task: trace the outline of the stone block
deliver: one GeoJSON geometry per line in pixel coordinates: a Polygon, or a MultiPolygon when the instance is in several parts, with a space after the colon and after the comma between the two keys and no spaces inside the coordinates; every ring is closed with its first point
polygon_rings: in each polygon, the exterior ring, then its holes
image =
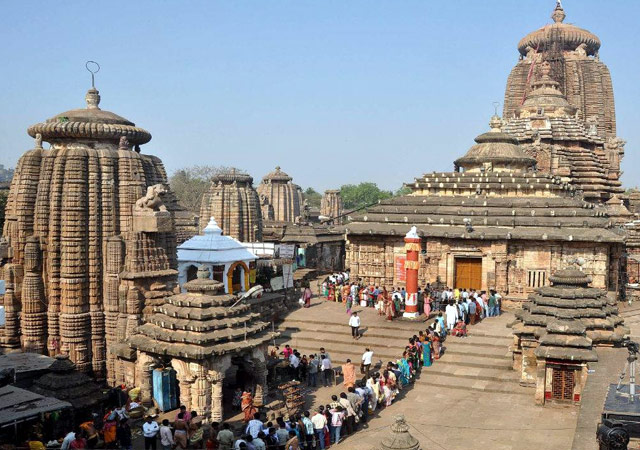
{"type": "Polygon", "coordinates": [[[154,211],[150,212],[146,211],[134,211],[133,216],[133,231],[136,232],[157,233],[162,232],[171,232],[173,229],[173,223],[171,215],[168,211],[154,211]]]}

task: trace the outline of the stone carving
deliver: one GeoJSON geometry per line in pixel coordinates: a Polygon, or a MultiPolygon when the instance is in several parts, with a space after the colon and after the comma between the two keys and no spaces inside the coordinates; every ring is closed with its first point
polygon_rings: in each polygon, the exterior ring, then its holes
{"type": "Polygon", "coordinates": [[[146,195],[136,201],[135,208],[138,211],[168,211],[163,201],[162,197],[168,192],[164,184],[156,184],[147,188],[146,195]]]}
{"type": "Polygon", "coordinates": [[[587,57],[587,44],[585,43],[581,43],[574,51],[575,54],[580,57],[587,57]]]}
{"type": "Polygon", "coordinates": [[[322,217],[331,218],[330,223],[337,225],[341,224],[342,220],[341,216],[343,212],[343,208],[342,199],[340,194],[340,190],[326,190],[321,201],[321,209],[320,213],[322,217]]]}

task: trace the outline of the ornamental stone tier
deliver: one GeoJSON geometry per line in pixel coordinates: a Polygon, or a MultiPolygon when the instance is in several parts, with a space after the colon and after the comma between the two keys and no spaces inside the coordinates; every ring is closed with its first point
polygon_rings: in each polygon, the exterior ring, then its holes
{"type": "Polygon", "coordinates": [[[553,22],[525,36],[518,44],[520,59],[509,75],[506,87],[503,116],[508,119],[512,117],[520,107],[531,88],[530,81],[532,67],[547,59],[552,62],[552,78],[559,82],[559,88],[570,104],[575,106],[585,120],[593,119],[597,133],[603,139],[616,138],[616,124],[613,89],[609,68],[599,59],[600,39],[589,31],[564,22],[566,15],[559,0],[552,14],[553,22]]]}
{"type": "Polygon", "coordinates": [[[275,170],[266,175],[258,186],[257,191],[260,197],[262,216],[265,221],[288,222],[296,223],[303,214],[304,202],[301,188],[292,182],[292,178],[287,174],[278,166],[275,170]]]}
{"type": "Polygon", "coordinates": [[[180,404],[186,405],[188,410],[195,410],[217,421],[223,420],[222,384],[231,365],[244,364],[252,375],[255,388],[254,400],[261,405],[267,390],[267,370],[265,362],[266,345],[278,335],[270,331],[270,323],[260,320],[260,314],[252,312],[250,306],[232,295],[225,294],[223,284],[212,279],[208,268],[200,267],[197,278],[184,284],[187,292],[170,296],[154,307],[142,326],[127,341],[132,348],[136,350],[135,377],[128,382],[141,387],[142,401],[146,403],[151,400],[152,390],[150,368],[168,366],[176,369],[180,390],[180,404]]]}
{"type": "Polygon", "coordinates": [[[3,277],[7,283],[3,302],[6,312],[6,324],[0,331],[0,345],[7,351],[20,350],[68,355],[80,370],[115,383],[122,378],[114,364],[113,347],[140,324],[144,305],[174,289],[176,277],[176,243],[172,216],[178,204],[166,185],[167,177],[161,161],[155,156],[140,154],[140,147],[151,139],[150,133],[116,114],[101,109],[98,89],[90,88],[86,96],[87,107],[64,112],[29,128],[28,133],[35,138],[35,146],[20,158],[10,189],[0,251],[3,277]],[[43,141],[51,143],[49,148],[43,148],[43,141]]]}
{"type": "Polygon", "coordinates": [[[203,197],[200,212],[200,231],[204,230],[210,217],[215,217],[224,234],[232,237],[242,242],[255,242],[262,241],[263,226],[258,195],[252,184],[254,179],[249,175],[235,169],[216,175],[212,178],[210,187],[203,197]]]}
{"type": "Polygon", "coordinates": [[[420,444],[416,438],[412,436],[409,430],[409,426],[403,415],[396,415],[394,418],[394,422],[390,427],[391,433],[382,439],[379,450],[421,450],[420,444]]]}
{"type": "Polygon", "coordinates": [[[516,313],[516,321],[513,327],[514,340],[513,353],[513,368],[521,373],[521,384],[537,384],[536,402],[541,403],[550,398],[558,400],[579,401],[582,387],[586,378],[586,363],[598,360],[592,346],[619,344],[629,331],[623,324],[623,319],[619,316],[616,301],[603,290],[590,287],[591,278],[580,270],[575,268],[559,270],[550,277],[551,285],[538,288],[529,298],[529,302],[523,305],[523,309],[516,313]],[[563,378],[568,384],[577,388],[570,397],[566,392],[560,394],[550,381],[554,376],[563,378]],[[553,374],[556,369],[561,372],[553,374]]]}

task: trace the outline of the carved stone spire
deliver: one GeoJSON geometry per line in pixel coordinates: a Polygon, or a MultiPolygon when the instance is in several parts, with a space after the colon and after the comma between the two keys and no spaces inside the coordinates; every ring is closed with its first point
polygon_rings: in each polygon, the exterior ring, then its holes
{"type": "Polygon", "coordinates": [[[566,15],[562,6],[561,1],[562,0],[557,0],[556,2],[556,6],[551,16],[555,23],[561,23],[565,20],[566,15]]]}
{"type": "Polygon", "coordinates": [[[404,415],[396,415],[394,418],[394,422],[390,427],[392,433],[382,440],[380,450],[395,450],[399,449],[406,450],[420,450],[420,442],[409,433],[409,426],[406,421],[404,415]]]}
{"type": "Polygon", "coordinates": [[[101,109],[99,108],[100,98],[99,91],[94,87],[93,87],[88,90],[86,95],[85,98],[87,105],[87,109],[101,109]]]}

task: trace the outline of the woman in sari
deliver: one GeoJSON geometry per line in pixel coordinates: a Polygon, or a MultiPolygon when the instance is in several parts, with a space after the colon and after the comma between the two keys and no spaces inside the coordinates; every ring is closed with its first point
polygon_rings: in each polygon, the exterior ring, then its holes
{"type": "Polygon", "coordinates": [[[346,305],[346,311],[349,316],[351,314],[352,302],[352,296],[350,295],[347,296],[346,305]]]}
{"type": "Polygon", "coordinates": [[[242,395],[242,400],[241,405],[242,411],[244,414],[244,422],[247,423],[253,419],[254,415],[257,411],[254,405],[253,400],[252,394],[248,391],[244,391],[242,395]]]}
{"type": "Polygon", "coordinates": [[[395,316],[395,312],[394,301],[390,299],[387,297],[384,302],[385,313],[386,317],[387,320],[392,321],[395,316]]]}
{"type": "Polygon", "coordinates": [[[312,296],[312,292],[310,288],[308,287],[306,287],[303,295],[305,305],[304,306],[304,307],[309,309],[312,296]]]}
{"type": "Polygon", "coordinates": [[[376,310],[378,311],[378,315],[382,316],[384,314],[385,300],[387,297],[386,289],[378,295],[375,305],[374,305],[376,310]]]}
{"type": "Polygon", "coordinates": [[[367,307],[369,299],[369,292],[367,288],[365,286],[360,292],[360,306],[365,307],[367,307]]]}
{"type": "Polygon", "coordinates": [[[440,339],[438,335],[434,333],[432,336],[432,341],[431,339],[433,354],[433,358],[437,360],[437,359],[441,358],[440,357],[441,350],[440,339]]]}
{"type": "Polygon", "coordinates": [[[398,366],[400,370],[400,376],[399,381],[402,386],[406,386],[409,382],[411,377],[411,373],[407,359],[407,352],[403,352],[402,358],[398,362],[398,366]]]}
{"type": "Polygon", "coordinates": [[[424,300],[424,312],[427,317],[429,317],[431,312],[431,304],[432,300],[430,296],[425,291],[424,300]]]}
{"type": "Polygon", "coordinates": [[[423,367],[428,367],[432,365],[431,354],[431,343],[430,338],[424,341],[422,346],[423,354],[423,367]]]}

